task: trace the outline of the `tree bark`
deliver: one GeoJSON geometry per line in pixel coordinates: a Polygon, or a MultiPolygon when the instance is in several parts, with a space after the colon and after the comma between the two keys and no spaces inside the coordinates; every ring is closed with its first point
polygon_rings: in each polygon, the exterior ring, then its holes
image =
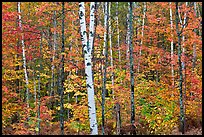
{"type": "MultiPolygon", "coordinates": [[[[171,2],[169,2],[170,8],[170,16],[171,30],[171,38],[172,36],[171,43],[171,61],[173,61],[174,57],[173,41],[173,22],[172,13],[171,2]]],[[[174,67],[173,63],[171,63],[171,67],[172,81],[172,85],[174,88],[174,67]]],[[[173,93],[172,94],[173,96],[173,93]]]]}
{"type": "Polygon", "coordinates": [[[145,20],[146,12],[146,2],[144,2],[143,15],[143,20],[142,25],[141,36],[142,34],[141,38],[142,36],[140,43],[139,53],[138,64],[138,72],[139,74],[140,64],[140,58],[142,54],[141,50],[142,52],[142,49],[141,48],[143,43],[144,31],[145,20]]]}
{"type": "MultiPolygon", "coordinates": [[[[111,27],[112,23],[111,25],[111,20],[109,19],[109,36],[110,47],[110,51],[111,65],[111,76],[112,88],[114,85],[114,69],[113,66],[114,68],[113,63],[113,56],[112,41],[112,32],[111,27]]],[[[111,7],[111,3],[110,1],[109,8],[109,17],[110,19],[111,15],[111,10],[110,12],[111,7]]],[[[114,89],[112,89],[112,96],[114,100],[114,89]]]]}
{"type": "Polygon", "coordinates": [[[180,130],[182,133],[183,135],[184,133],[184,126],[185,128],[184,122],[184,118],[185,118],[184,114],[183,99],[182,84],[183,79],[182,70],[181,54],[181,35],[180,37],[181,32],[179,30],[179,19],[178,6],[178,2],[176,2],[176,29],[178,40],[178,55],[179,71],[179,76],[180,76],[179,80],[179,84],[180,98],[179,103],[180,101],[180,121],[181,123],[180,128],[181,126],[180,130]]]}
{"type": "Polygon", "coordinates": [[[102,90],[102,135],[106,134],[105,133],[105,94],[107,93],[106,88],[106,70],[108,63],[107,57],[108,57],[108,34],[109,32],[108,28],[109,12],[108,14],[109,9],[108,11],[109,6],[109,2],[105,2],[105,3],[104,7],[105,6],[104,10],[105,8],[104,14],[105,12],[104,21],[105,30],[104,37],[104,46],[103,50],[104,48],[103,56],[105,60],[104,64],[105,64],[103,68],[103,75],[102,90]]]}
{"type": "MultiPolygon", "coordinates": [[[[40,81],[41,83],[40,78],[40,73],[42,70],[42,61],[40,61],[40,63],[39,74],[37,75],[38,81],[38,109],[37,114],[38,120],[37,127],[38,131],[38,135],[40,135],[40,129],[41,131],[40,123],[41,119],[40,118],[40,110],[41,100],[40,102],[41,98],[40,94],[41,92],[41,88],[40,81]]],[[[41,34],[40,49],[40,59],[42,59],[42,34],[41,34]]]]}
{"type": "MultiPolygon", "coordinates": [[[[28,84],[29,86],[28,77],[26,65],[26,57],[25,50],[24,37],[23,33],[21,35],[22,50],[23,62],[23,66],[25,75],[26,85],[26,96],[27,108],[29,108],[29,91],[28,84]]],[[[21,16],[21,5],[20,7],[21,2],[18,2],[18,9],[19,17],[18,15],[19,19],[19,25],[20,31],[23,32],[22,23],[21,16]]]]}
{"type": "Polygon", "coordinates": [[[61,72],[60,70],[60,76],[59,76],[60,78],[59,83],[60,81],[59,85],[60,85],[59,89],[61,90],[59,90],[60,96],[60,123],[61,135],[64,135],[64,104],[63,100],[64,92],[64,53],[65,49],[64,45],[65,41],[64,30],[64,22],[65,18],[64,9],[64,2],[62,2],[62,45],[61,54],[62,58],[61,56],[60,68],[61,72]]]}
{"type": "Polygon", "coordinates": [[[133,62],[133,50],[132,39],[133,35],[132,37],[133,32],[132,21],[132,2],[127,3],[129,4],[129,16],[128,20],[129,18],[128,22],[129,30],[128,28],[129,32],[129,38],[128,40],[130,56],[129,55],[130,63],[130,73],[131,89],[131,121],[133,134],[136,135],[136,131],[135,130],[136,128],[134,124],[135,122],[135,112],[134,97],[134,77],[133,62]]]}
{"type": "Polygon", "coordinates": [[[54,41],[53,45],[53,49],[52,53],[53,51],[52,55],[53,53],[52,58],[52,65],[51,69],[52,73],[51,84],[51,91],[50,96],[53,96],[54,94],[55,81],[54,83],[55,79],[54,72],[55,65],[54,64],[55,57],[56,47],[57,40],[56,29],[57,25],[56,20],[56,11],[54,11],[53,18],[54,22],[53,20],[54,32],[54,37],[53,35],[54,41]]]}
{"type": "Polygon", "coordinates": [[[116,134],[119,135],[121,134],[121,122],[120,109],[120,104],[118,103],[117,102],[115,107],[116,113],[116,134]]]}
{"type": "MultiPolygon", "coordinates": [[[[194,42],[193,47],[193,56],[192,63],[193,61],[192,66],[192,68],[193,72],[196,65],[196,45],[194,42]]],[[[198,17],[196,5],[196,2],[194,2],[194,8],[195,16],[198,17]]],[[[195,32],[196,34],[196,31],[195,32]]]]}
{"type": "Polygon", "coordinates": [[[92,52],[94,32],[94,19],[95,3],[93,2],[91,2],[90,9],[90,25],[89,40],[88,42],[87,35],[86,27],[85,14],[85,9],[84,2],[80,2],[79,5],[79,14],[81,33],[81,38],[83,46],[84,55],[85,63],[85,69],[86,83],[88,94],[88,107],[89,113],[90,127],[90,131],[91,135],[95,135],[98,134],[98,129],[96,116],[96,112],[94,94],[94,89],[92,67],[92,52]]]}
{"type": "Polygon", "coordinates": [[[117,34],[117,40],[118,50],[118,54],[119,64],[121,62],[121,58],[120,47],[120,36],[119,27],[118,14],[119,7],[118,6],[118,2],[116,2],[116,20],[117,34]]]}

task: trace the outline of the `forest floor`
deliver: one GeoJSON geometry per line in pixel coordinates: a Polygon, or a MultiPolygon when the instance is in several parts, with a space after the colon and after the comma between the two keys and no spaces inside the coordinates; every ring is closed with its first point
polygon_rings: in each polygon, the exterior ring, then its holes
{"type": "MultiPolygon", "coordinates": [[[[196,127],[192,128],[191,129],[186,131],[184,134],[185,135],[202,135],[202,127],[194,128],[196,127]]],[[[177,128],[173,130],[171,134],[172,135],[182,135],[182,134],[179,130],[178,128],[177,128]]]]}

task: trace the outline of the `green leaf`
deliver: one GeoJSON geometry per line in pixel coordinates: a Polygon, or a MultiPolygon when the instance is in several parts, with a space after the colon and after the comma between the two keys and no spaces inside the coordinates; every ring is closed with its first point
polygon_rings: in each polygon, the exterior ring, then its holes
{"type": "Polygon", "coordinates": [[[38,126],[37,128],[36,126],[35,131],[37,131],[38,133],[39,129],[38,126]]]}

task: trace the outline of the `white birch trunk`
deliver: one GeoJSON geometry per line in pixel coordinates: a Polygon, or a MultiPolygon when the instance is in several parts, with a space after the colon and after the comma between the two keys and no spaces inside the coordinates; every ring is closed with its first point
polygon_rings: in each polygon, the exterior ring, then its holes
{"type": "MultiPolygon", "coordinates": [[[[104,17],[104,28],[108,27],[107,26],[107,18],[108,16],[106,12],[104,11],[107,11],[108,6],[107,8],[107,3],[106,1],[104,7],[103,5],[104,17]]],[[[105,50],[107,39],[106,40],[107,36],[106,38],[107,34],[105,30],[104,35],[104,39],[103,52],[103,57],[106,57],[105,56],[105,50]]],[[[104,69],[104,65],[102,63],[102,71],[104,69]]],[[[103,58],[103,60],[106,60],[104,58],[103,58]]],[[[104,61],[103,61],[103,62],[104,62],[104,61]]]]}
{"type": "MultiPolygon", "coordinates": [[[[170,17],[171,31],[171,38],[172,36],[171,45],[171,60],[173,60],[174,51],[173,46],[173,22],[172,13],[171,2],[169,3],[170,5],[170,17]]],[[[172,79],[172,86],[174,86],[174,67],[173,63],[171,63],[171,67],[172,79]]]]}
{"type": "MultiPolygon", "coordinates": [[[[112,38],[111,25],[111,21],[109,18],[109,36],[110,46],[110,50],[111,64],[111,72],[112,74],[111,75],[112,87],[114,86],[114,78],[113,63],[113,57],[112,42],[112,38]]],[[[111,17],[110,9],[111,7],[111,1],[109,4],[109,17],[111,17]]],[[[112,94],[114,99],[114,91],[112,88],[112,94]]]]}
{"type": "MultiPolygon", "coordinates": [[[[23,66],[25,75],[26,85],[26,94],[27,108],[29,108],[29,91],[28,84],[29,86],[28,77],[26,66],[26,58],[25,51],[24,36],[22,32],[21,37],[22,48],[23,58],[23,66]]],[[[18,2],[18,9],[19,17],[18,15],[19,19],[19,25],[21,32],[23,31],[22,26],[21,13],[20,4],[22,3],[18,2]]]]}
{"type": "Polygon", "coordinates": [[[54,24],[53,22],[54,26],[54,37],[53,35],[54,38],[53,49],[52,64],[51,70],[52,72],[51,87],[51,91],[50,96],[52,96],[54,92],[55,83],[54,80],[55,82],[54,78],[55,80],[54,75],[54,70],[55,66],[54,63],[56,48],[57,37],[56,32],[56,24],[57,26],[56,19],[56,11],[54,11],[54,17],[53,15],[54,24]]]}
{"type": "Polygon", "coordinates": [[[120,38],[119,27],[118,14],[118,2],[116,2],[116,19],[117,33],[117,38],[118,50],[118,54],[119,64],[121,62],[121,58],[120,47],[120,38]]]}
{"type": "Polygon", "coordinates": [[[33,70],[33,74],[34,86],[34,96],[35,106],[37,106],[37,101],[36,103],[37,99],[36,86],[35,73],[33,70]]]}
{"type": "Polygon", "coordinates": [[[139,51],[138,65],[138,72],[139,74],[140,62],[140,58],[142,53],[141,52],[141,48],[143,43],[144,29],[145,20],[146,12],[146,2],[144,2],[143,14],[143,18],[142,27],[141,36],[142,38],[141,39],[139,51]]]}
{"type": "Polygon", "coordinates": [[[129,61],[128,63],[129,55],[129,22],[128,24],[129,17],[129,13],[128,11],[127,18],[127,28],[126,41],[126,55],[127,67],[129,63],[129,61]]]}
{"type": "MultiPolygon", "coordinates": [[[[185,48],[184,47],[185,37],[183,33],[182,38],[182,43],[183,41],[182,46],[182,52],[184,53],[182,53],[184,57],[185,53],[185,48]]],[[[186,13],[185,11],[184,16],[183,24],[186,24],[186,13]]],[[[185,65],[185,61],[182,61],[183,66],[182,64],[184,70],[185,65]]],[[[186,2],[186,7],[188,4],[188,2],[186,2]]],[[[185,25],[184,28],[185,30],[185,25]]],[[[184,76],[185,76],[185,75],[184,74],[184,76]]]]}
{"type": "MultiPolygon", "coordinates": [[[[68,121],[70,117],[70,109],[68,107],[67,113],[68,121]]],[[[69,71],[68,78],[68,86],[70,83],[70,78],[69,78],[71,74],[71,71],[69,71]]],[[[67,96],[68,104],[70,103],[70,94],[69,92],[67,96]]]]}
{"type": "MultiPolygon", "coordinates": [[[[192,66],[192,70],[194,70],[196,59],[196,44],[193,44],[193,61],[191,62],[193,62],[192,66]]],[[[197,18],[197,13],[196,2],[194,2],[194,9],[195,15],[197,18]]],[[[198,30],[200,30],[199,28],[198,30]]],[[[200,32],[199,33],[200,35],[200,32]]]]}
{"type": "Polygon", "coordinates": [[[93,38],[89,38],[89,43],[86,42],[88,42],[87,39],[86,25],[85,16],[85,9],[84,2],[80,2],[79,5],[79,13],[81,32],[81,36],[84,52],[85,64],[85,68],[86,82],[88,94],[88,107],[89,113],[90,127],[91,135],[93,135],[98,134],[98,130],[96,116],[96,112],[94,94],[94,89],[92,69],[92,59],[91,52],[93,44],[94,31],[94,27],[91,26],[94,26],[94,16],[95,6],[95,2],[91,2],[90,9],[90,37],[92,37],[93,38]]]}

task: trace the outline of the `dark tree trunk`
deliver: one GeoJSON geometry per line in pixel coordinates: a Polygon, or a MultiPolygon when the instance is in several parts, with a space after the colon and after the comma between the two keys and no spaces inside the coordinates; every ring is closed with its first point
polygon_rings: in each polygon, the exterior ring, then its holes
{"type": "Polygon", "coordinates": [[[103,68],[103,76],[102,91],[102,132],[103,136],[105,133],[105,129],[104,131],[105,127],[105,94],[107,93],[106,86],[106,70],[108,63],[108,45],[107,47],[108,41],[108,32],[109,34],[108,30],[109,32],[108,27],[108,22],[109,18],[108,14],[109,16],[108,11],[109,4],[108,2],[103,6],[105,6],[104,11],[105,9],[105,15],[106,19],[105,17],[106,22],[105,23],[107,24],[104,24],[106,28],[105,27],[106,31],[106,35],[105,38],[106,36],[105,47],[105,54],[104,52],[105,60],[105,64],[103,68]]]}
{"type": "MultiPolygon", "coordinates": [[[[59,85],[60,101],[60,123],[61,135],[64,135],[64,114],[63,116],[64,110],[64,106],[63,108],[64,104],[63,99],[64,87],[63,89],[64,85],[63,87],[64,77],[64,54],[60,55],[62,56],[61,58],[60,67],[61,71],[60,72],[59,85]]],[[[64,53],[64,44],[65,40],[64,33],[64,21],[65,17],[64,12],[64,2],[62,2],[62,46],[61,53],[64,53]]]]}
{"type": "Polygon", "coordinates": [[[178,40],[178,55],[179,71],[180,78],[179,80],[179,84],[180,98],[179,103],[180,101],[180,120],[181,124],[180,126],[180,130],[182,133],[183,135],[184,133],[184,126],[185,128],[184,121],[184,111],[183,100],[182,85],[183,77],[182,73],[182,69],[181,54],[181,34],[180,36],[181,32],[179,30],[179,25],[178,27],[179,22],[179,18],[178,7],[178,2],[176,2],[176,29],[178,40]]]}
{"type": "Polygon", "coordinates": [[[134,77],[133,62],[133,52],[132,37],[133,30],[132,23],[132,2],[130,2],[129,5],[129,17],[128,21],[129,25],[128,24],[129,28],[129,40],[128,38],[129,42],[128,41],[129,45],[129,49],[130,57],[129,55],[130,63],[130,73],[131,89],[131,116],[132,132],[133,130],[132,134],[136,135],[136,129],[135,131],[136,127],[134,126],[135,120],[135,112],[134,97],[134,77]]]}

